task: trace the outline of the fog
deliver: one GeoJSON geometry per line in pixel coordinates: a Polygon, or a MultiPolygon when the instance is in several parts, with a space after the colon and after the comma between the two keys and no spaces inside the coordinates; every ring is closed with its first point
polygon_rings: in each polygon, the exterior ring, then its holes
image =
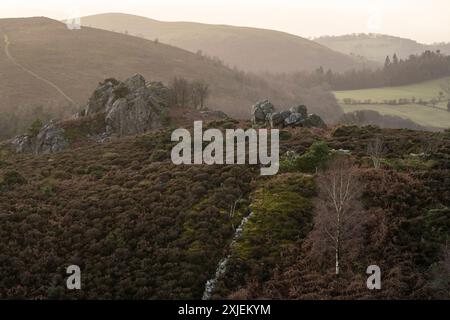
{"type": "Polygon", "coordinates": [[[141,15],[155,19],[167,21],[190,21],[258,27],[284,31],[305,37],[315,37],[323,35],[338,35],[352,33],[381,33],[404,37],[427,43],[450,41],[450,25],[447,20],[450,9],[450,2],[446,0],[372,0],[368,1],[352,0],[245,0],[163,0],[131,0],[127,1],[107,0],[83,0],[73,1],[69,4],[56,0],[31,1],[27,0],[2,0],[0,7],[0,18],[13,17],[45,16],[57,19],[64,19],[79,15],[83,16],[108,12],[120,12],[141,15]]]}

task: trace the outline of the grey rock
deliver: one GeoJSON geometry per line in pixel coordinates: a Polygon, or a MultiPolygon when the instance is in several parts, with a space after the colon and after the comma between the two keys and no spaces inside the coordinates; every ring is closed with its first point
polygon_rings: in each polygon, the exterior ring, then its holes
{"type": "Polygon", "coordinates": [[[308,115],[307,114],[307,107],[303,105],[298,105],[300,106],[297,106],[290,108],[290,112],[293,113],[297,113],[301,114],[302,117],[306,119],[308,115]]]}
{"type": "Polygon", "coordinates": [[[291,113],[285,120],[284,118],[284,122],[286,126],[301,126],[305,119],[300,113],[291,113]]]}
{"type": "Polygon", "coordinates": [[[282,126],[284,122],[284,120],[283,116],[281,112],[275,112],[269,114],[269,121],[271,128],[276,128],[282,126]]]}
{"type": "Polygon", "coordinates": [[[54,153],[59,152],[67,148],[69,145],[64,133],[64,129],[58,126],[55,122],[51,121],[41,129],[39,133],[34,137],[26,135],[17,136],[11,143],[17,153],[51,154],[54,153]]]}
{"type": "Polygon", "coordinates": [[[104,80],[94,92],[89,101],[85,114],[88,115],[101,112],[105,112],[106,132],[109,135],[114,134],[121,136],[142,133],[148,130],[162,127],[162,113],[166,105],[168,90],[162,83],[151,82],[148,86],[144,77],[140,74],[136,74],[123,82],[114,79],[104,80]]]}
{"type": "Polygon", "coordinates": [[[326,124],[325,123],[320,116],[319,116],[315,114],[310,114],[303,124],[306,127],[313,127],[326,128],[326,124]]]}
{"type": "Polygon", "coordinates": [[[141,75],[139,74],[135,74],[124,82],[127,88],[132,92],[137,90],[141,88],[145,88],[146,86],[146,82],[145,78],[141,75]]]}
{"type": "Polygon", "coordinates": [[[49,154],[59,152],[70,146],[64,134],[64,129],[61,128],[52,121],[44,126],[36,137],[34,145],[34,153],[39,154],[49,154]]]}
{"type": "Polygon", "coordinates": [[[281,115],[283,119],[285,119],[290,116],[291,112],[292,111],[286,110],[284,110],[280,112],[281,115]]]}
{"type": "Polygon", "coordinates": [[[266,124],[269,119],[268,120],[268,115],[274,112],[274,106],[268,100],[264,100],[264,101],[259,102],[252,106],[252,122],[255,124],[262,124],[262,125],[266,124]]]}
{"type": "Polygon", "coordinates": [[[31,138],[27,135],[21,135],[14,138],[11,143],[17,154],[18,153],[32,153],[33,151],[33,143],[31,138]]]}
{"type": "Polygon", "coordinates": [[[105,82],[100,84],[96,89],[89,99],[88,104],[85,110],[85,114],[86,116],[94,114],[100,112],[104,111],[106,106],[111,104],[115,98],[113,92],[115,87],[118,83],[118,81],[114,79],[105,80],[105,82]]]}

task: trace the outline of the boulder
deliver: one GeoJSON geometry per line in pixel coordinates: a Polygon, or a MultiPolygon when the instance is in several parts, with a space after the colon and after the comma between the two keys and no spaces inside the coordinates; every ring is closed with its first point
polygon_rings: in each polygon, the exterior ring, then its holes
{"type": "Polygon", "coordinates": [[[290,114],[284,121],[285,126],[301,126],[301,125],[305,120],[305,118],[299,113],[290,113],[290,114]]]}
{"type": "Polygon", "coordinates": [[[307,111],[307,107],[303,105],[294,106],[288,110],[286,110],[275,112],[274,106],[267,100],[265,100],[252,106],[252,121],[254,125],[265,125],[269,123],[271,128],[284,127],[288,126],[293,127],[326,127],[325,123],[318,115],[312,114],[308,116],[307,111]]]}
{"type": "Polygon", "coordinates": [[[307,107],[304,105],[301,105],[293,107],[288,110],[292,113],[297,113],[301,114],[302,117],[306,119],[308,115],[307,112],[307,107]]]}
{"type": "Polygon", "coordinates": [[[274,112],[274,106],[268,100],[264,100],[253,105],[252,110],[252,122],[255,124],[259,124],[264,125],[269,119],[268,120],[268,115],[274,112]]]}
{"type": "Polygon", "coordinates": [[[35,139],[34,146],[34,154],[49,154],[58,152],[63,150],[68,147],[69,144],[66,138],[64,133],[64,129],[59,127],[52,121],[44,126],[38,134],[35,139]]]}
{"type": "Polygon", "coordinates": [[[142,133],[148,130],[162,127],[162,114],[163,110],[166,105],[164,102],[167,94],[167,88],[160,83],[153,82],[148,87],[145,79],[141,74],[136,74],[123,82],[112,79],[108,79],[101,83],[91,97],[85,110],[85,115],[90,115],[101,112],[105,112],[106,131],[108,135],[114,134],[121,136],[142,133]]]}
{"type": "Polygon", "coordinates": [[[304,121],[303,126],[308,127],[313,127],[326,128],[326,124],[325,123],[320,116],[319,116],[315,114],[310,114],[306,120],[304,121]]]}
{"type": "Polygon", "coordinates": [[[283,114],[280,112],[275,112],[269,114],[268,118],[271,128],[276,128],[282,126],[284,122],[283,114]]]}
{"type": "Polygon", "coordinates": [[[18,153],[32,153],[33,151],[33,143],[31,138],[27,135],[21,135],[14,138],[11,143],[17,154],[18,153]]]}
{"type": "Polygon", "coordinates": [[[100,112],[104,111],[106,106],[111,104],[114,99],[114,88],[118,85],[118,81],[114,79],[107,79],[102,84],[101,82],[89,99],[89,100],[84,113],[86,116],[94,114],[100,112]]]}
{"type": "Polygon", "coordinates": [[[106,123],[106,132],[110,134],[117,134],[118,136],[131,135],[145,132],[151,129],[161,128],[162,124],[161,115],[162,111],[157,102],[153,100],[149,92],[148,92],[143,88],[135,92],[133,97],[121,98],[116,100],[108,112],[105,119],[106,123]]]}

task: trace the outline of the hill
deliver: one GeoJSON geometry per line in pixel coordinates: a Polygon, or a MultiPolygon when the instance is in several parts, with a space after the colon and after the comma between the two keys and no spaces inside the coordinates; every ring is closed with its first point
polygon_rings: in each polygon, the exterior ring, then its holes
{"type": "Polygon", "coordinates": [[[450,54],[450,43],[428,45],[422,44],[410,39],[403,38],[380,34],[351,34],[353,35],[333,36],[323,36],[313,40],[331,49],[345,54],[363,57],[372,61],[375,61],[381,64],[384,63],[386,56],[391,56],[395,53],[400,58],[406,58],[413,54],[420,54],[427,50],[435,51],[438,50],[445,54],[450,54]]]}
{"type": "Polygon", "coordinates": [[[447,101],[444,95],[442,98],[439,93],[443,91],[441,85],[448,85],[450,78],[444,78],[411,85],[358,90],[337,91],[333,92],[346,113],[358,110],[370,110],[377,111],[382,114],[397,116],[414,121],[416,123],[425,127],[446,128],[450,127],[450,112],[447,111],[447,101]]]}
{"type": "MultiPolygon", "coordinates": [[[[282,172],[273,177],[260,177],[258,167],[245,165],[193,166],[175,166],[170,161],[171,130],[164,129],[100,143],[91,142],[53,155],[14,154],[0,146],[0,299],[201,299],[207,280],[213,278],[216,267],[225,255],[231,254],[226,271],[218,281],[213,298],[330,298],[431,299],[447,293],[444,282],[437,282],[433,272],[439,265],[441,248],[449,231],[449,133],[426,133],[407,130],[382,130],[372,127],[342,127],[334,130],[296,128],[284,130],[280,153],[304,155],[297,158],[285,157],[281,159],[282,172]],[[365,226],[364,245],[354,247],[356,253],[349,262],[343,261],[338,285],[333,273],[334,261],[326,258],[318,265],[308,246],[312,239],[317,191],[315,169],[336,152],[330,149],[346,150],[361,166],[358,171],[365,184],[364,207],[373,218],[357,222],[365,226]],[[380,169],[374,169],[366,152],[368,143],[381,136],[386,148],[380,169]],[[382,267],[383,291],[367,291],[365,267],[374,263],[382,267]],[[82,290],[66,290],[66,267],[72,264],[80,266],[82,273],[82,290]],[[241,237],[232,244],[236,226],[252,212],[241,237]]],[[[226,121],[207,123],[213,128],[247,127],[251,124],[226,121]]]]}
{"type": "Polygon", "coordinates": [[[267,98],[280,105],[288,105],[302,102],[308,104],[311,110],[319,114],[328,120],[337,120],[342,112],[335,102],[333,97],[325,98],[328,102],[323,101],[322,92],[309,92],[294,84],[280,83],[230,69],[218,62],[175,47],[131,36],[108,31],[85,27],[80,30],[70,30],[61,22],[42,17],[40,18],[0,19],[0,69],[2,73],[0,80],[0,109],[2,113],[0,124],[2,129],[8,127],[9,134],[16,134],[24,131],[37,116],[42,117],[42,108],[48,111],[48,117],[59,117],[72,114],[77,109],[85,105],[90,94],[101,80],[112,77],[119,79],[125,79],[136,73],[142,74],[147,80],[168,82],[175,77],[182,77],[191,80],[202,80],[209,84],[211,94],[206,106],[212,109],[218,109],[234,116],[247,118],[250,113],[250,106],[259,100],[267,98]],[[21,119],[26,116],[28,120],[20,127],[21,119]],[[28,112],[32,107],[40,107],[35,110],[28,112]]]}
{"type": "Polygon", "coordinates": [[[359,59],[336,52],[314,42],[291,34],[272,30],[224,25],[216,25],[187,22],[164,22],[138,16],[118,13],[108,13],[104,14],[82,17],[81,24],[107,30],[113,30],[117,32],[126,33],[152,40],[158,39],[158,41],[169,44],[194,52],[201,51],[209,56],[216,57],[224,61],[227,65],[234,66],[244,71],[278,73],[313,70],[321,66],[338,71],[361,67],[363,63],[359,59]]]}

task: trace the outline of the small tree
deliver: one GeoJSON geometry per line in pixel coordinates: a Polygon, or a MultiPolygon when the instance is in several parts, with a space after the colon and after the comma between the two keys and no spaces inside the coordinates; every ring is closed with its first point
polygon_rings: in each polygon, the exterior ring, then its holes
{"type": "Polygon", "coordinates": [[[43,128],[43,124],[42,120],[38,119],[36,119],[31,125],[29,129],[28,130],[28,135],[31,137],[36,137],[39,133],[42,128],[43,128]]]}
{"type": "Polygon", "coordinates": [[[339,275],[341,271],[341,264],[347,254],[351,251],[359,248],[366,215],[359,201],[363,189],[363,185],[359,180],[357,173],[357,168],[352,164],[350,160],[340,157],[332,162],[328,169],[324,171],[319,175],[317,180],[318,188],[318,202],[316,207],[315,226],[312,232],[313,250],[313,254],[322,259],[331,256],[327,253],[334,252],[335,270],[335,274],[339,275]]]}
{"type": "Polygon", "coordinates": [[[189,102],[189,95],[190,85],[188,81],[186,79],[182,78],[175,77],[169,84],[170,92],[171,92],[170,97],[172,101],[170,102],[177,106],[183,107],[187,107],[187,106],[189,102]]]}
{"type": "Polygon", "coordinates": [[[373,141],[368,144],[367,149],[367,153],[368,155],[371,159],[376,170],[380,167],[381,161],[381,160],[386,152],[383,141],[384,140],[380,137],[376,137],[373,141]]]}
{"type": "Polygon", "coordinates": [[[199,108],[200,110],[204,109],[206,99],[207,99],[210,93],[209,86],[208,84],[203,81],[196,81],[192,83],[192,101],[193,105],[195,108],[199,108]]]}

